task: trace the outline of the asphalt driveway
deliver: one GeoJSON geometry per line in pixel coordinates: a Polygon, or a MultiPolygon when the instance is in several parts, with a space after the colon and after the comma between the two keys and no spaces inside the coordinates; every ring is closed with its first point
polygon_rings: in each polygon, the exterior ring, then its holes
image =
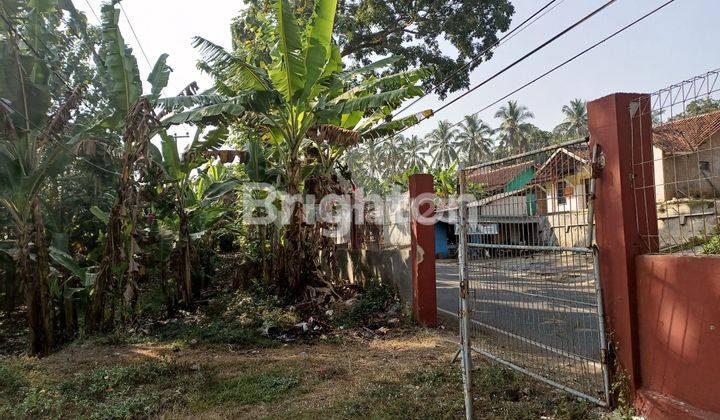
{"type": "MultiPolygon", "coordinates": [[[[529,351],[535,350],[599,361],[600,357],[596,295],[591,263],[578,259],[585,256],[572,256],[566,259],[558,258],[539,259],[524,257],[486,259],[470,262],[469,275],[471,282],[471,296],[474,301],[472,328],[485,334],[496,335],[529,351]]],[[[441,260],[436,263],[437,281],[437,298],[439,317],[448,321],[457,322],[459,289],[458,264],[452,260],[441,260]]]]}

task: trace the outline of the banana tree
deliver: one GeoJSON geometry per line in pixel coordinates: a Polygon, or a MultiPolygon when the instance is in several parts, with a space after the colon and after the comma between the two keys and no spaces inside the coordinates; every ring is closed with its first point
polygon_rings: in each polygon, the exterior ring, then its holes
{"type": "Polygon", "coordinates": [[[176,138],[160,130],[162,154],[158,149],[151,150],[151,158],[162,169],[163,179],[160,183],[160,189],[168,188],[172,190],[174,212],[178,220],[177,233],[178,237],[176,247],[178,258],[177,264],[179,277],[178,281],[179,285],[181,300],[186,307],[192,304],[193,287],[191,262],[193,253],[193,241],[191,229],[191,222],[193,214],[201,211],[205,203],[219,198],[237,185],[237,179],[213,179],[202,173],[197,173],[198,167],[208,160],[202,158],[204,152],[214,149],[220,145],[225,137],[218,135],[218,130],[213,130],[205,137],[205,141],[201,141],[201,136],[204,130],[198,129],[193,140],[187,147],[182,155],[180,155],[176,138]],[[210,196],[205,195],[210,192],[210,196]]]}
{"type": "Polygon", "coordinates": [[[103,253],[94,282],[85,318],[87,331],[93,332],[111,329],[116,323],[131,319],[138,296],[137,278],[139,271],[139,258],[141,253],[138,227],[139,217],[145,209],[137,177],[146,178],[151,173],[150,156],[150,139],[157,131],[154,105],[163,88],[167,85],[171,69],[165,64],[168,56],[164,54],[159,57],[148,79],[152,90],[144,95],[136,59],[124,40],[118,25],[121,11],[112,2],[101,7],[101,28],[102,36],[96,59],[100,85],[107,96],[108,107],[99,116],[95,128],[105,131],[123,148],[114,203],[108,214],[103,253]]]}
{"type": "MultiPolygon", "coordinates": [[[[375,71],[395,62],[400,57],[390,57],[360,69],[344,72],[338,48],[332,39],[337,0],[315,0],[313,14],[303,31],[299,25],[288,0],[278,0],[275,4],[275,21],[267,36],[273,48],[270,63],[237,53],[230,53],[204,38],[195,38],[195,44],[205,56],[200,66],[214,76],[215,84],[213,91],[191,97],[167,98],[159,102],[176,111],[163,121],[166,125],[192,123],[250,127],[261,133],[265,147],[272,147],[274,168],[278,173],[281,186],[290,194],[301,193],[305,180],[311,177],[327,178],[330,171],[346,149],[365,139],[391,134],[426,117],[428,113],[412,115],[399,120],[387,121],[392,111],[405,100],[420,95],[423,91],[418,82],[429,75],[429,70],[422,69],[380,77],[374,75],[375,71]]],[[[304,267],[304,263],[318,254],[318,249],[304,249],[301,224],[302,208],[296,204],[292,213],[292,221],[284,233],[286,278],[291,292],[300,293],[316,278],[313,267],[304,267]]]]}
{"type": "Polygon", "coordinates": [[[48,355],[55,344],[55,322],[54,299],[58,294],[58,286],[51,281],[47,234],[43,217],[40,195],[47,181],[62,172],[70,160],[67,150],[75,141],[67,134],[69,125],[85,91],[85,85],[73,89],[51,115],[52,96],[50,92],[52,70],[32,46],[46,42],[47,30],[39,30],[51,15],[60,11],[49,2],[32,2],[27,5],[12,1],[1,1],[0,6],[0,105],[0,203],[7,211],[11,219],[18,251],[16,257],[17,273],[25,293],[30,339],[30,353],[38,355],[48,355]]]}

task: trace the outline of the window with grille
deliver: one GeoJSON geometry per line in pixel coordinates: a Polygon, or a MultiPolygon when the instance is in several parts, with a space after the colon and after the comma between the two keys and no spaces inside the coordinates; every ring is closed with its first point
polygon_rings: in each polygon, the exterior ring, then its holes
{"type": "Polygon", "coordinates": [[[557,182],[556,188],[557,192],[557,205],[562,205],[566,204],[565,190],[566,186],[566,182],[563,180],[557,182]]]}

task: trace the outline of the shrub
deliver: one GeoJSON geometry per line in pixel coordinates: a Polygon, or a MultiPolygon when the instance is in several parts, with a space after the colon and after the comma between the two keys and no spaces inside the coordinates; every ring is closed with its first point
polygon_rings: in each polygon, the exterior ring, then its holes
{"type": "Polygon", "coordinates": [[[350,307],[339,315],[336,322],[343,325],[354,326],[361,325],[367,323],[372,318],[385,310],[390,305],[398,301],[395,289],[392,285],[378,281],[369,284],[363,291],[363,293],[358,295],[355,303],[350,307]]]}
{"type": "Polygon", "coordinates": [[[703,246],[702,250],[704,254],[709,255],[720,254],[720,234],[716,234],[711,236],[707,242],[703,246]]]}

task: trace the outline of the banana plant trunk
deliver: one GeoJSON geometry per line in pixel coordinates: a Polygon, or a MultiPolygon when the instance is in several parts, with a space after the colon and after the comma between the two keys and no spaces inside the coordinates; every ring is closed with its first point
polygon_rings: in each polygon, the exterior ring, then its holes
{"type": "Polygon", "coordinates": [[[113,286],[114,275],[113,271],[122,261],[122,245],[121,226],[122,215],[125,211],[122,192],[119,188],[117,197],[109,218],[106,235],[103,255],[98,273],[95,280],[85,318],[85,328],[90,333],[105,331],[112,327],[114,316],[114,305],[109,301],[113,286]]]}
{"type": "Polygon", "coordinates": [[[181,283],[180,281],[181,296],[184,306],[189,307],[192,303],[192,291],[191,250],[191,241],[189,229],[189,217],[184,208],[178,210],[179,222],[179,242],[181,246],[180,253],[180,265],[181,283]]]}
{"type": "Polygon", "coordinates": [[[55,343],[55,322],[53,298],[50,288],[50,258],[43,217],[40,207],[40,199],[36,197],[33,202],[32,207],[32,212],[34,225],[37,271],[37,277],[40,295],[41,319],[44,335],[43,355],[50,354],[55,343]]]}
{"type": "MultiPolygon", "coordinates": [[[[301,203],[293,203],[293,207],[291,213],[290,223],[285,232],[285,245],[283,254],[284,260],[285,276],[289,293],[296,297],[300,297],[305,286],[307,273],[304,269],[308,262],[306,252],[308,249],[304,243],[303,224],[303,207],[301,203]]],[[[298,194],[300,190],[300,168],[298,162],[291,160],[290,171],[289,169],[288,195],[293,196],[298,194]]]]}
{"type": "Polygon", "coordinates": [[[54,309],[49,286],[49,256],[45,236],[45,230],[39,204],[39,199],[35,199],[31,205],[32,226],[28,223],[18,226],[18,240],[19,252],[17,274],[25,293],[25,299],[29,332],[29,349],[31,354],[39,356],[45,356],[51,353],[55,343],[54,324],[54,309]],[[33,241],[37,260],[32,264],[30,241],[33,241]]]}

